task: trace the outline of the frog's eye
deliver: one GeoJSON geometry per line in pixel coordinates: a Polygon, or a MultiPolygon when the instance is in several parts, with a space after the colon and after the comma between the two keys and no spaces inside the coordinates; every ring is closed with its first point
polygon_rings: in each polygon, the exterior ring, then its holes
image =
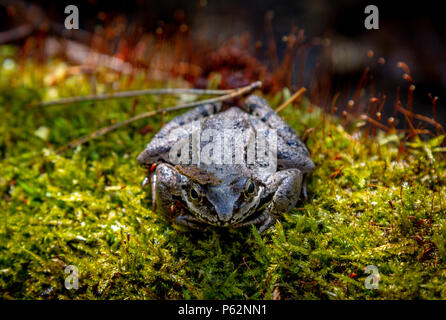
{"type": "Polygon", "coordinates": [[[192,199],[197,200],[199,196],[198,192],[193,188],[192,188],[190,192],[190,195],[192,199]]]}
{"type": "Polygon", "coordinates": [[[203,197],[202,196],[202,192],[199,186],[197,185],[196,185],[192,187],[189,192],[191,200],[197,201],[201,203],[203,197]]]}
{"type": "Polygon", "coordinates": [[[250,196],[254,194],[255,192],[255,185],[253,181],[252,180],[248,180],[246,184],[245,190],[245,194],[246,196],[250,196]]]}

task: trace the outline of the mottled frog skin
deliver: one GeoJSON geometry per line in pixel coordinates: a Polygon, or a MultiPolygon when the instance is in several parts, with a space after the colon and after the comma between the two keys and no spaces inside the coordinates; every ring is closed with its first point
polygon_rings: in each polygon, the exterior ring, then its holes
{"type": "MultiPolygon", "coordinates": [[[[263,98],[252,94],[246,99],[242,109],[235,107],[222,111],[222,104],[205,104],[173,119],[162,128],[139,155],[137,161],[150,170],[142,185],[152,184],[152,199],[154,208],[176,224],[195,229],[203,229],[208,225],[237,228],[254,224],[261,233],[272,225],[284,213],[295,207],[304,186],[303,178],[314,169],[314,165],[304,144],[293,129],[273,110],[263,98]],[[172,149],[185,133],[193,134],[191,123],[200,123],[200,130],[211,129],[221,132],[227,129],[236,129],[243,134],[234,138],[233,143],[238,143],[240,148],[232,153],[226,152],[224,156],[239,160],[228,164],[216,163],[174,163],[172,159],[172,149]],[[264,166],[248,161],[247,151],[252,141],[246,138],[252,132],[267,135],[274,130],[276,138],[277,154],[274,170],[266,170],[264,166]]],[[[198,145],[204,148],[206,141],[200,141],[198,145]]]]}

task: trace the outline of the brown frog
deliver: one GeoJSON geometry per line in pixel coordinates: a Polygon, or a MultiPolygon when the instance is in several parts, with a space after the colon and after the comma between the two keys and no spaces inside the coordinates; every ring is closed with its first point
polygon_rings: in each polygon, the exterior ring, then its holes
{"type": "Polygon", "coordinates": [[[246,99],[242,109],[235,107],[222,111],[222,104],[205,104],[173,119],[162,128],[139,155],[137,159],[141,165],[151,168],[148,175],[144,180],[143,185],[151,183],[153,204],[164,216],[180,225],[201,230],[208,225],[236,228],[253,224],[262,232],[272,225],[277,218],[294,207],[298,201],[301,191],[305,192],[304,177],[314,169],[314,165],[304,144],[293,129],[259,96],[251,95],[246,99]]]}

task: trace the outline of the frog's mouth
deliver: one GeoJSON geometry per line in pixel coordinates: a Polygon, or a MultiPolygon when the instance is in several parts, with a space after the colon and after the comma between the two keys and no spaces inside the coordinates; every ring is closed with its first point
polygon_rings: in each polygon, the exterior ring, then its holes
{"type": "Polygon", "coordinates": [[[196,210],[191,210],[188,205],[187,202],[180,198],[175,199],[177,203],[181,203],[182,204],[176,207],[181,207],[181,215],[189,215],[194,217],[202,223],[208,225],[220,227],[226,227],[237,228],[260,223],[265,219],[265,209],[272,199],[273,194],[264,197],[260,197],[260,202],[254,203],[253,207],[248,210],[249,214],[240,214],[237,212],[231,214],[231,218],[225,221],[220,219],[215,208],[210,203],[208,206],[204,206],[200,208],[193,208],[196,210]],[[200,209],[202,210],[206,207],[206,212],[200,213],[200,209]]]}

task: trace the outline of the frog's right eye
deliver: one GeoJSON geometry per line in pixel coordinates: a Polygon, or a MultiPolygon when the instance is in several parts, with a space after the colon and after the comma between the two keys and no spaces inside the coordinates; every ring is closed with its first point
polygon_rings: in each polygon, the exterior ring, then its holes
{"type": "Polygon", "coordinates": [[[203,194],[202,190],[200,186],[196,184],[191,187],[189,191],[190,198],[194,201],[201,203],[201,202],[203,198],[203,194]]]}
{"type": "Polygon", "coordinates": [[[245,196],[248,197],[252,196],[255,193],[256,189],[255,185],[253,181],[249,179],[246,184],[245,189],[245,196]]]}

